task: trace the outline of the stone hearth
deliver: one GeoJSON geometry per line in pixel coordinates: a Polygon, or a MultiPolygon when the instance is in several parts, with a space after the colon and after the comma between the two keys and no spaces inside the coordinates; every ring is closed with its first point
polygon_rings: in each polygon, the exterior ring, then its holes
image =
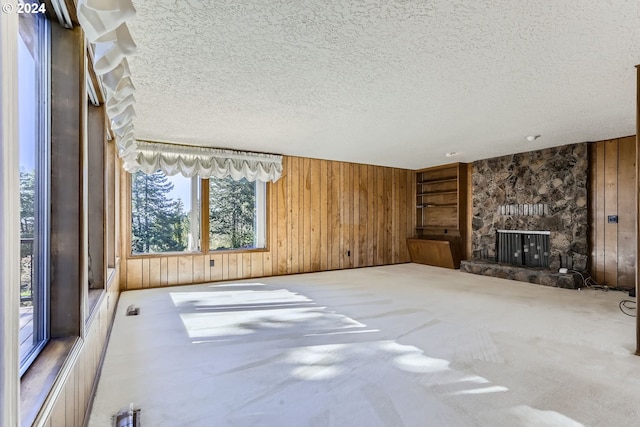
{"type": "Polygon", "coordinates": [[[465,272],[475,274],[501,278],[561,288],[576,289],[582,287],[582,278],[577,274],[572,273],[564,274],[560,274],[555,270],[527,267],[522,267],[479,260],[472,260],[468,261],[461,261],[460,269],[465,272]]]}

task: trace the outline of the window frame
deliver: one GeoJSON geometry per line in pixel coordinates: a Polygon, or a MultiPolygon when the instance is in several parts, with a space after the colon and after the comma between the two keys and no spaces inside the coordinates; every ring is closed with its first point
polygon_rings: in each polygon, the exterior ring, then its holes
{"type": "Polygon", "coordinates": [[[35,150],[36,191],[34,195],[34,210],[36,221],[34,221],[34,243],[32,247],[32,294],[34,310],[32,316],[33,327],[32,336],[34,342],[31,347],[24,355],[19,354],[19,375],[22,377],[43,350],[50,338],[50,329],[49,316],[51,303],[50,298],[50,291],[51,213],[49,209],[51,198],[51,95],[52,91],[51,78],[51,69],[52,65],[51,56],[52,26],[48,18],[40,14],[23,15],[19,18],[39,20],[37,24],[38,54],[41,61],[37,77],[38,81],[36,90],[38,111],[35,150]]]}
{"type": "MultiPolygon", "coordinates": [[[[203,237],[206,235],[206,246],[202,246],[206,248],[205,253],[213,254],[218,253],[233,253],[256,252],[267,252],[269,239],[268,236],[268,214],[268,193],[269,183],[263,181],[264,191],[259,191],[256,184],[256,189],[255,193],[256,201],[256,235],[261,228],[265,229],[262,237],[264,246],[260,247],[248,248],[210,249],[210,223],[209,219],[210,205],[210,178],[201,180],[203,189],[202,194],[207,194],[206,201],[207,205],[205,211],[203,205],[203,212],[206,212],[206,215],[201,226],[203,230],[201,233],[203,237]],[[262,214],[257,208],[260,199],[262,199],[262,214]],[[206,193],[203,188],[206,186],[206,193]]],[[[254,183],[257,183],[257,179],[254,183]]]]}
{"type": "MultiPolygon", "coordinates": [[[[87,147],[87,95],[86,80],[88,60],[84,33],[80,27],[66,28],[58,24],[51,10],[47,10],[46,18],[49,22],[50,32],[50,92],[48,96],[50,100],[49,121],[50,152],[49,161],[50,221],[49,262],[51,270],[49,281],[49,340],[22,376],[18,376],[18,363],[12,364],[15,375],[16,396],[20,396],[20,405],[7,405],[5,401],[0,402],[0,416],[4,409],[22,425],[30,425],[48,418],[62,387],[70,382],[72,368],[85,347],[87,335],[90,330],[93,317],[86,318],[88,295],[87,285],[88,225],[87,147]]],[[[106,294],[104,290],[100,290],[102,297],[106,294]]],[[[18,94],[7,91],[14,96],[18,94]]]]}
{"type": "Polygon", "coordinates": [[[249,253],[270,252],[270,218],[269,205],[272,182],[265,182],[264,199],[264,248],[256,248],[222,249],[214,250],[209,249],[209,178],[203,178],[198,179],[201,197],[199,214],[200,222],[200,249],[195,251],[171,252],[143,253],[140,254],[132,252],[132,173],[127,172],[123,183],[124,187],[122,192],[125,196],[126,207],[123,224],[126,224],[124,236],[125,241],[124,246],[128,259],[143,259],[163,257],[175,257],[195,255],[249,253]]]}

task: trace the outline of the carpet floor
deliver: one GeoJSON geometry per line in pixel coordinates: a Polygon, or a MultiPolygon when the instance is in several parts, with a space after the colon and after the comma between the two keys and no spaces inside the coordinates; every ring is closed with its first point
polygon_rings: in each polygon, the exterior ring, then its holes
{"type": "Polygon", "coordinates": [[[621,313],[617,304],[628,295],[614,291],[558,289],[415,264],[398,265],[136,291],[122,292],[89,423],[89,427],[112,426],[111,416],[132,403],[141,410],[141,426],[359,427],[396,426],[634,426],[640,418],[640,357],[635,356],[635,319],[621,313]],[[125,316],[126,307],[132,304],[140,308],[139,316],[125,316]]]}

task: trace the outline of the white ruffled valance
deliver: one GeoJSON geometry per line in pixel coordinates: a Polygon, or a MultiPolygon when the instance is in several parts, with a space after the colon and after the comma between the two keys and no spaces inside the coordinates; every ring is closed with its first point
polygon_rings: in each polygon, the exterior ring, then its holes
{"type": "Polygon", "coordinates": [[[216,177],[221,178],[229,176],[236,180],[244,178],[252,182],[256,180],[267,182],[276,182],[282,174],[282,156],[278,155],[257,153],[211,148],[139,141],[135,141],[136,149],[125,159],[124,168],[131,173],[141,171],[147,174],[152,174],[159,170],[170,176],[179,173],[186,177],[198,176],[202,178],[216,177]]]}
{"type": "Polygon", "coordinates": [[[134,94],[135,88],[132,82],[127,58],[136,53],[136,46],[127,27],[126,21],[133,18],[136,12],[131,0],[77,0],[77,13],[78,19],[87,39],[91,44],[94,57],[94,70],[100,81],[104,90],[106,101],[106,112],[111,122],[111,129],[115,133],[119,154],[123,158],[130,158],[135,155],[136,143],[133,133],[134,128],[133,124],[135,99],[134,94]]]}

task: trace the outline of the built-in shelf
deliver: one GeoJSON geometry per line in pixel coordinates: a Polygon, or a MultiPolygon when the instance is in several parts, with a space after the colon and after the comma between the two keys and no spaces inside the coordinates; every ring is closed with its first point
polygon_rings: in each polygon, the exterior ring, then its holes
{"type": "Polygon", "coordinates": [[[460,257],[464,252],[464,243],[466,239],[466,217],[467,165],[462,163],[456,163],[416,171],[416,208],[415,239],[408,239],[412,261],[420,263],[458,268],[460,257]]]}
{"type": "Polygon", "coordinates": [[[456,190],[441,190],[437,191],[433,191],[421,193],[418,193],[417,196],[426,196],[440,194],[456,194],[459,192],[456,190]]]}
{"type": "Polygon", "coordinates": [[[453,203],[454,204],[429,204],[417,205],[417,208],[432,208],[451,207],[457,207],[457,204],[453,203]]]}
{"type": "Polygon", "coordinates": [[[438,183],[451,182],[456,182],[458,178],[457,177],[453,177],[451,178],[436,179],[430,180],[426,180],[421,182],[417,182],[418,185],[434,184],[438,183]]]}

